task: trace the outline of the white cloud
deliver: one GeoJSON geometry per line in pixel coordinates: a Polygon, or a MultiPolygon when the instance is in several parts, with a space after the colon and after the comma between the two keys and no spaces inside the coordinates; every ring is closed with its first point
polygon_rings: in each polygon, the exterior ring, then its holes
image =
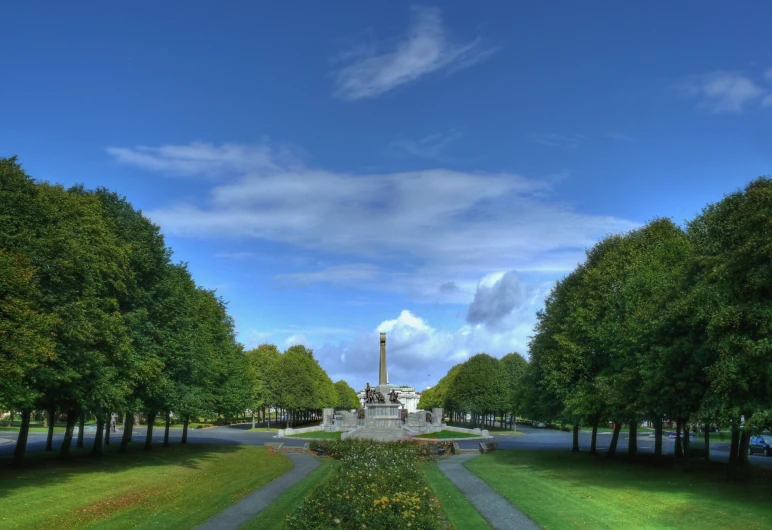
{"type": "Polygon", "coordinates": [[[690,77],[684,80],[678,87],[682,93],[687,96],[700,99],[700,105],[716,113],[740,113],[750,105],[762,99],[766,91],[750,78],[736,72],[728,71],[717,71],[710,73],[690,77]]]}
{"type": "Polygon", "coordinates": [[[581,134],[571,134],[565,135],[554,133],[532,133],[528,136],[533,142],[552,147],[576,148],[590,139],[586,136],[581,134]]]}
{"type": "Polygon", "coordinates": [[[242,174],[246,172],[275,171],[280,168],[293,167],[299,164],[296,153],[289,147],[273,147],[266,144],[251,145],[241,144],[223,144],[219,146],[210,143],[194,142],[187,145],[166,145],[158,147],[138,146],[133,148],[107,147],[106,151],[120,163],[173,175],[196,176],[215,179],[234,174],[242,174]]]}
{"type": "Polygon", "coordinates": [[[480,324],[467,324],[450,331],[437,329],[424,319],[407,310],[402,311],[396,318],[382,322],[372,331],[360,334],[350,341],[342,342],[336,345],[326,344],[316,349],[314,353],[334,380],[344,378],[355,388],[363,388],[366,382],[377,383],[379,348],[378,333],[387,332],[387,365],[390,383],[413,385],[420,391],[435,383],[455,364],[462,362],[473,355],[483,352],[498,357],[516,351],[527,357],[527,345],[535,319],[535,307],[530,305],[531,300],[525,300],[506,319],[506,326],[495,330],[480,324]]]}
{"type": "Polygon", "coordinates": [[[381,269],[375,265],[367,264],[348,264],[346,265],[332,266],[319,271],[304,273],[285,274],[277,275],[275,279],[280,284],[286,283],[297,284],[321,283],[340,284],[355,284],[372,281],[381,275],[381,269]]]}
{"type": "MultiPolygon", "coordinates": [[[[212,188],[209,199],[198,203],[189,202],[145,213],[168,234],[198,238],[237,239],[251,238],[288,244],[297,250],[318,251],[341,258],[341,262],[278,277],[277,282],[355,284],[402,292],[417,298],[468,304],[475,290],[478,278],[492,270],[569,271],[583,258],[583,250],[605,234],[635,228],[639,224],[609,216],[587,215],[576,212],[569,205],[549,202],[551,184],[510,173],[473,173],[442,169],[384,174],[353,174],[306,168],[293,159],[292,164],[268,166],[259,160],[255,168],[243,167],[240,177],[212,188]],[[458,290],[440,290],[440,286],[454,281],[458,290]]],[[[164,153],[188,152],[190,160],[202,160],[198,166],[186,165],[184,169],[190,176],[205,176],[230,160],[229,151],[208,145],[202,147],[208,157],[194,155],[199,144],[155,149],[157,163],[149,166],[141,159],[126,157],[144,168],[168,168],[164,153]],[[212,153],[222,153],[224,161],[213,160],[212,153]]],[[[268,150],[265,157],[275,162],[282,159],[268,150]]],[[[239,152],[250,152],[245,145],[239,152]]]]}
{"type": "Polygon", "coordinates": [[[441,14],[439,8],[413,7],[412,11],[411,24],[409,32],[388,51],[375,52],[374,47],[363,47],[359,45],[340,56],[356,60],[335,73],[336,82],[335,95],[343,99],[354,100],[376,97],[404,84],[414,81],[430,73],[444,70],[450,73],[469,67],[487,58],[494,53],[495,49],[482,47],[479,38],[465,44],[454,44],[449,41],[442,23],[441,14]]]}
{"type": "Polygon", "coordinates": [[[443,133],[433,134],[417,140],[397,140],[391,143],[393,148],[410,155],[422,158],[442,160],[446,158],[445,154],[449,146],[460,138],[461,134],[458,131],[452,130],[447,133],[443,133]]]}

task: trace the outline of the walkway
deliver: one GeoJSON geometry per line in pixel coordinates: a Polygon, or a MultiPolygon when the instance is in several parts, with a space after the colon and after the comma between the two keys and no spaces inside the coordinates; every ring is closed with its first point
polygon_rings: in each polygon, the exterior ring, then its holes
{"type": "Polygon", "coordinates": [[[294,468],[288,472],[257,490],[237,503],[216,515],[195,529],[199,530],[224,530],[235,529],[250,520],[288,489],[304,478],[320,464],[313,456],[303,454],[284,454],[293,461],[294,468]]]}
{"type": "Polygon", "coordinates": [[[479,455],[459,455],[439,460],[438,466],[445,475],[464,495],[495,530],[532,529],[536,530],[540,527],[536,524],[493,489],[470,471],[463,465],[466,461],[479,455]]]}

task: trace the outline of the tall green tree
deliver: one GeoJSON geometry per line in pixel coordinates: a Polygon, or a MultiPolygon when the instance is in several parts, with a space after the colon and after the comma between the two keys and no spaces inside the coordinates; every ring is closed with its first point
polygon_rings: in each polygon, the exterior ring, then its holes
{"type": "Polygon", "coordinates": [[[337,397],[335,404],[335,408],[345,410],[358,409],[360,406],[360,402],[356,392],[346,381],[341,380],[334,383],[337,397]]]}
{"type": "MultiPolygon", "coordinates": [[[[695,287],[703,302],[700,306],[707,326],[707,345],[718,357],[708,371],[712,388],[734,412],[733,428],[738,432],[740,414],[749,420],[757,412],[769,408],[772,397],[772,365],[766,361],[772,351],[772,237],[772,178],[761,177],[749,183],[743,190],[728,195],[718,203],[707,206],[688,226],[687,232],[695,253],[695,287]]],[[[746,428],[730,456],[730,473],[736,463],[747,463],[747,447],[753,425],[746,420],[746,428]]]]}

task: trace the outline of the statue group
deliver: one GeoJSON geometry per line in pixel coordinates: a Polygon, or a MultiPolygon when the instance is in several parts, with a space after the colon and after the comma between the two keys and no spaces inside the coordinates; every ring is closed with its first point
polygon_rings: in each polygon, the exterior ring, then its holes
{"type": "MultiPolygon", "coordinates": [[[[377,391],[370,386],[369,382],[367,382],[365,390],[365,399],[366,403],[385,403],[385,396],[381,392],[377,391]]],[[[401,404],[398,398],[398,391],[392,389],[389,394],[389,401],[392,403],[401,404]]]]}

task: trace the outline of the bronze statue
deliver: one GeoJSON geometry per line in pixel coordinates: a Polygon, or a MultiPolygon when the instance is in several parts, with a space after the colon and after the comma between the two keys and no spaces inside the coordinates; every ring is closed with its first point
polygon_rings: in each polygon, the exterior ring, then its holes
{"type": "Polygon", "coordinates": [[[375,391],[374,394],[374,399],[379,403],[384,403],[385,401],[385,399],[382,393],[377,391],[375,391]]]}
{"type": "Polygon", "coordinates": [[[390,392],[389,396],[391,404],[392,403],[401,404],[401,403],[398,398],[398,394],[400,393],[394,389],[393,388],[390,392]]]}
{"type": "Polygon", "coordinates": [[[367,382],[365,390],[365,402],[368,403],[373,403],[374,399],[374,390],[370,387],[369,382],[367,382]]]}

